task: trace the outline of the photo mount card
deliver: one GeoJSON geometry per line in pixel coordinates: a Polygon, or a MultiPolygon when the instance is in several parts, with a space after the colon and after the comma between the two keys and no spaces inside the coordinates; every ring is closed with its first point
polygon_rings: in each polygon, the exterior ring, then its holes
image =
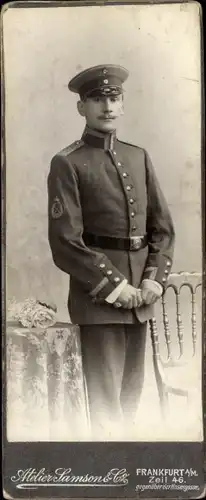
{"type": "Polygon", "coordinates": [[[4,257],[3,390],[4,394],[3,493],[5,498],[203,498],[205,493],[204,458],[204,310],[205,200],[205,164],[202,10],[200,3],[192,1],[184,2],[38,2],[7,3],[2,14],[3,122],[4,232],[3,239],[4,257]],[[152,266],[144,261],[144,240],[139,237],[144,211],[142,164],[150,174],[150,194],[147,205],[154,196],[153,217],[158,223],[153,233],[158,234],[161,213],[165,232],[173,227],[175,234],[174,249],[162,250],[152,266]],[[70,249],[72,238],[81,239],[77,233],[80,218],[76,200],[77,189],[79,206],[84,215],[82,225],[96,228],[96,247],[90,240],[87,246],[93,259],[88,272],[86,255],[70,249]],[[119,426],[120,404],[114,403],[120,378],[130,402],[127,418],[119,426]],[[61,228],[69,233],[65,263],[58,261],[56,242],[61,228]],[[143,304],[122,307],[121,296],[128,283],[137,290],[129,300],[143,300],[143,304]],[[135,241],[121,236],[134,217],[136,249],[121,246],[135,241]],[[150,283],[150,296],[162,290],[154,305],[144,303],[150,283]],[[126,269],[123,253],[130,259],[130,275],[126,269]],[[119,281],[124,282],[118,296],[116,292],[119,281]],[[133,382],[133,399],[127,389],[133,382]],[[141,395],[137,405],[135,387],[141,395]],[[119,415],[115,421],[111,408],[119,415]],[[107,248],[118,244],[121,249],[107,248]],[[87,373],[86,357],[90,361],[87,373]],[[134,402],[135,417],[131,417],[134,402]]]}

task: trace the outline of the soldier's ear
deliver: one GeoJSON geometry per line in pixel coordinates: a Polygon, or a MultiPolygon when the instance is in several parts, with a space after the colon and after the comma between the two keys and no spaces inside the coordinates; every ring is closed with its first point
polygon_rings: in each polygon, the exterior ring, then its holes
{"type": "Polygon", "coordinates": [[[85,115],[85,108],[84,101],[80,100],[77,102],[77,108],[80,115],[84,117],[85,115]]]}

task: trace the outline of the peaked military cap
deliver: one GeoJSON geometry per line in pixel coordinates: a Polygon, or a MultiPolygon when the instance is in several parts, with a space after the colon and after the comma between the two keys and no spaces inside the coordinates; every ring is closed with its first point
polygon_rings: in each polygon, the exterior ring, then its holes
{"type": "Polygon", "coordinates": [[[81,98],[86,97],[100,95],[117,95],[123,93],[123,89],[122,84],[128,78],[129,72],[123,67],[118,65],[109,64],[105,65],[100,65],[89,68],[79,73],[73,78],[69,81],[68,87],[71,91],[79,94],[81,98]]]}

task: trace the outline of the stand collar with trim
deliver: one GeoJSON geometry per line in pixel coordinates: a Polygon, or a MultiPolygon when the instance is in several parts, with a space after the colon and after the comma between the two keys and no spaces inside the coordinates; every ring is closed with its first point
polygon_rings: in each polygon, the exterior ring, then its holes
{"type": "Polygon", "coordinates": [[[93,129],[91,129],[87,124],[82,135],[82,140],[87,144],[96,148],[104,149],[105,150],[111,150],[115,149],[116,141],[117,141],[116,134],[116,130],[112,131],[113,132],[106,133],[93,129]]]}

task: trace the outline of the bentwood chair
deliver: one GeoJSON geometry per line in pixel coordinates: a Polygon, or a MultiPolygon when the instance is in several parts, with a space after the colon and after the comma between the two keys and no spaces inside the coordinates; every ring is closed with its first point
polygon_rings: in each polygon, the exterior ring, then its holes
{"type": "MultiPolygon", "coordinates": [[[[189,273],[184,272],[177,274],[171,274],[169,280],[161,301],[161,306],[159,314],[162,322],[162,326],[158,326],[157,318],[153,317],[149,322],[152,343],[154,372],[158,391],[161,411],[163,418],[168,417],[170,402],[170,396],[173,395],[185,398],[187,402],[194,401],[191,397],[196,389],[194,376],[197,372],[197,340],[200,341],[200,335],[197,336],[197,310],[201,308],[201,304],[199,305],[201,290],[197,291],[202,287],[201,274],[197,273],[189,273]],[[171,309],[175,318],[169,320],[169,316],[171,316],[171,309]],[[183,317],[187,326],[184,332],[183,317]],[[163,335],[157,330],[163,330],[163,335]],[[173,300],[173,306],[170,305],[173,300]]],[[[201,322],[201,313],[198,319],[201,322]]]]}

